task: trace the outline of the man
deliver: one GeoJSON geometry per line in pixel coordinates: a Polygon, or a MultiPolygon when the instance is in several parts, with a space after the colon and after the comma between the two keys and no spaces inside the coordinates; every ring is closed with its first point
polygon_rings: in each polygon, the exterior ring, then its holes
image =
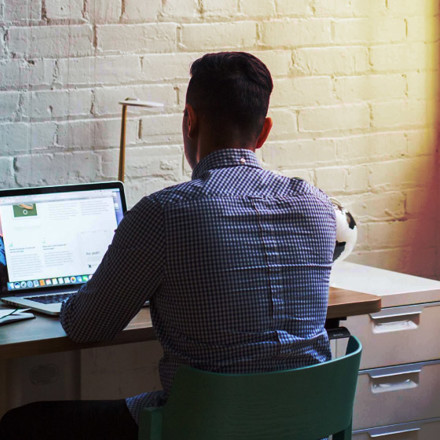
{"type": "Polygon", "coordinates": [[[89,414],[90,420],[81,423],[88,429],[88,438],[101,438],[94,426],[110,425],[110,431],[134,440],[139,410],[144,406],[163,405],[169,392],[176,370],[183,364],[218,372],[255,372],[295,368],[328,360],[330,356],[327,334],[324,328],[330,273],[335,242],[335,221],[333,208],[326,195],[302,180],[286,178],[261,168],[254,152],[263,145],[272,127],[272,120],[266,116],[273,86],[270,73],[261,61],[247,53],[207,54],[192,65],[182,124],[185,154],[193,170],[192,180],[145,197],[128,213],[117,229],[114,239],[93,278],[62,306],[61,322],[69,337],[78,342],[100,341],[112,338],[128,324],[146,300],[150,300],[151,314],[155,330],[165,354],[159,364],[163,391],[143,394],[123,401],[111,402],[74,402],[75,409],[55,403],[50,408],[53,418],[76,420],[63,429],[64,438],[89,414]]]}

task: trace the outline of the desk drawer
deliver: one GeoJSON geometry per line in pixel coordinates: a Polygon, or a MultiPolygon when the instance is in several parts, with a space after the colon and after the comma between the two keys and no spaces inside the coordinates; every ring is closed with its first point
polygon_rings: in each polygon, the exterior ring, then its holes
{"type": "MultiPolygon", "coordinates": [[[[363,349],[360,369],[381,367],[406,363],[419,362],[440,358],[440,302],[409,306],[386,308],[379,312],[373,314],[350,317],[342,324],[346,326],[352,334],[357,336],[362,341],[363,349]]],[[[343,355],[343,344],[338,344],[337,355],[343,355]]]]}
{"type": "Polygon", "coordinates": [[[440,360],[360,371],[359,375],[354,407],[353,429],[358,429],[409,422],[413,421],[440,417],[440,360]]]}
{"type": "Polygon", "coordinates": [[[370,440],[374,439],[379,440],[437,440],[440,436],[440,418],[437,419],[425,420],[401,424],[384,426],[363,430],[353,432],[352,440],[370,440]]]}

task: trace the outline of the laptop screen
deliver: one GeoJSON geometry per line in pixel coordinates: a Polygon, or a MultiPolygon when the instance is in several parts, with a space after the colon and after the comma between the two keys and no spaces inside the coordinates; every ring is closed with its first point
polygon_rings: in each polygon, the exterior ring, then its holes
{"type": "Polygon", "coordinates": [[[82,284],[89,280],[100,263],[113,237],[115,231],[125,212],[125,202],[122,185],[118,183],[108,184],[102,183],[56,187],[34,188],[29,193],[24,190],[12,190],[0,191],[0,271],[2,294],[18,293],[22,291],[82,284]]]}

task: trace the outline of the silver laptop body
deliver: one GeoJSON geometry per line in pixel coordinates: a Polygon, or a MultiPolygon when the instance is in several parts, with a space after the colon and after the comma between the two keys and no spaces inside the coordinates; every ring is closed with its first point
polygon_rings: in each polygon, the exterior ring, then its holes
{"type": "Polygon", "coordinates": [[[76,291],[91,278],[113,238],[115,229],[122,219],[126,209],[124,189],[122,182],[101,182],[97,183],[0,190],[0,297],[3,302],[9,305],[28,308],[44,313],[54,315],[59,314],[62,302],[72,293],[76,291]]]}

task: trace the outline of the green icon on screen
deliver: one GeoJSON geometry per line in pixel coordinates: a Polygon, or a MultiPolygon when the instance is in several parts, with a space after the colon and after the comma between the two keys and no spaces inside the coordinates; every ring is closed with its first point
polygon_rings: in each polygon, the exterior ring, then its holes
{"type": "Polygon", "coordinates": [[[24,217],[37,216],[37,211],[36,204],[32,203],[21,203],[23,204],[13,205],[13,209],[14,217],[24,217]]]}

